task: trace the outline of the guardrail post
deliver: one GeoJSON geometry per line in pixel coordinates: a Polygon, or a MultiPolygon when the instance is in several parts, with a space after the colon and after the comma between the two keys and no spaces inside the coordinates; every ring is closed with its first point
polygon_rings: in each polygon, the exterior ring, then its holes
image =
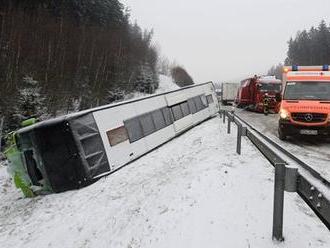
{"type": "Polygon", "coordinates": [[[227,128],[227,133],[230,134],[231,132],[231,119],[232,121],[231,116],[228,115],[228,119],[227,117],[228,121],[227,125],[228,123],[227,128]]]}
{"type": "Polygon", "coordinates": [[[236,150],[237,154],[241,155],[241,147],[242,131],[242,125],[240,124],[241,125],[237,125],[237,143],[236,150]]]}
{"type": "Polygon", "coordinates": [[[241,155],[241,144],[242,136],[246,136],[247,134],[247,128],[242,126],[242,124],[238,124],[240,125],[237,125],[237,143],[236,150],[237,154],[241,155]]]}
{"type": "Polygon", "coordinates": [[[227,112],[223,111],[223,124],[225,124],[225,121],[226,113],[227,112]]]}
{"type": "Polygon", "coordinates": [[[285,192],[297,192],[298,173],[298,168],[292,167],[286,167],[285,180],[285,192]]]}
{"type": "Polygon", "coordinates": [[[284,199],[285,181],[286,169],[285,164],[281,163],[277,163],[279,164],[275,164],[275,171],[274,192],[274,199],[273,220],[273,239],[279,241],[284,241],[283,234],[283,217],[284,199]]]}

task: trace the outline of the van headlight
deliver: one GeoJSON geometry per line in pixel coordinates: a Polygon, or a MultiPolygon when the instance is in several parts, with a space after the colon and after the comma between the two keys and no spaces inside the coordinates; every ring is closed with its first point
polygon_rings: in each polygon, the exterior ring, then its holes
{"type": "Polygon", "coordinates": [[[288,111],[284,109],[280,109],[279,115],[280,113],[280,118],[285,120],[289,120],[290,116],[288,111]]]}

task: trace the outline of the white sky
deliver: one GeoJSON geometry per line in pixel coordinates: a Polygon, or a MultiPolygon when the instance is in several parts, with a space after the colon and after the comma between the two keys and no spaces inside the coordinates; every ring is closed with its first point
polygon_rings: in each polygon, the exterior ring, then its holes
{"type": "Polygon", "coordinates": [[[196,82],[212,81],[219,82],[226,80],[238,80],[247,76],[266,73],[272,65],[284,61],[287,49],[287,41],[299,30],[308,29],[312,26],[317,26],[323,18],[328,24],[330,20],[330,0],[324,0],[208,0],[120,0],[131,9],[132,20],[136,20],[141,27],[149,29],[153,28],[155,32],[154,40],[161,48],[162,54],[184,66],[196,82]]]}

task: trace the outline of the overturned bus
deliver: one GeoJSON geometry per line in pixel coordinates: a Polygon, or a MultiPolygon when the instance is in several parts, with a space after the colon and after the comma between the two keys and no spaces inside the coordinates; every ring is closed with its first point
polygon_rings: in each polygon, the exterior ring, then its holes
{"type": "Polygon", "coordinates": [[[216,114],[219,108],[213,84],[209,82],[139,99],[104,106],[76,113],[37,123],[23,128],[12,134],[11,147],[5,152],[10,162],[9,170],[13,177],[17,187],[21,188],[26,196],[51,192],[61,192],[86,186],[96,181],[101,177],[112,173],[127,164],[168,141],[190,128],[216,114]]]}

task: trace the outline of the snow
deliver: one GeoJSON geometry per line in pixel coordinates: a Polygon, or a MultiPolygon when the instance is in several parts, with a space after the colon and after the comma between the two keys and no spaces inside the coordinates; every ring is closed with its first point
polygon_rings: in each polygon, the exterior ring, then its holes
{"type": "Polygon", "coordinates": [[[159,87],[156,91],[157,94],[175,90],[180,89],[180,87],[174,83],[172,78],[168,76],[162,75],[160,75],[159,78],[159,87]]]}
{"type": "Polygon", "coordinates": [[[330,247],[330,235],[327,229],[297,194],[285,193],[284,234],[286,241],[280,244],[271,240],[272,224],[273,190],[273,168],[247,140],[243,139],[241,156],[235,155],[236,133],[235,126],[231,135],[226,135],[226,127],[219,118],[215,117],[189,131],[115,173],[102,179],[90,186],[79,190],[27,199],[23,199],[20,192],[15,190],[5,171],[5,166],[0,166],[1,189],[0,194],[0,247],[129,247],[230,247],[330,247]]]}
{"type": "MultiPolygon", "coordinates": [[[[172,78],[169,76],[164,75],[160,74],[159,77],[159,86],[156,90],[154,94],[159,94],[175,90],[180,89],[180,87],[174,83],[172,78]]],[[[125,96],[124,101],[129,100],[135,99],[139,99],[147,96],[154,95],[141,92],[134,92],[126,95],[125,96]]]]}

